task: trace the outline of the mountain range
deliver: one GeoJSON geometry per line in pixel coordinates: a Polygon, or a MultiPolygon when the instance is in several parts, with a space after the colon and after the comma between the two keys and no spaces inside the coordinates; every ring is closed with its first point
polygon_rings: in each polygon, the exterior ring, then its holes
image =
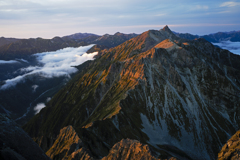
{"type": "MultiPolygon", "coordinates": [[[[36,57],[40,52],[51,53],[56,57],[55,51],[63,48],[84,46],[89,48],[87,53],[99,52],[93,61],[87,61],[79,65],[71,67],[77,68],[77,72],[71,73],[71,78],[64,76],[49,78],[39,75],[29,75],[24,81],[9,89],[0,90],[0,112],[9,116],[0,115],[0,121],[2,128],[0,135],[0,140],[4,145],[0,145],[0,158],[7,158],[11,154],[19,158],[28,159],[33,156],[17,146],[24,142],[20,141],[16,145],[6,136],[11,135],[15,137],[14,142],[18,141],[19,137],[15,135],[15,131],[21,132],[22,137],[28,137],[8,116],[13,117],[18,124],[26,124],[22,127],[42,149],[35,147],[32,152],[43,155],[43,151],[52,159],[173,159],[230,159],[238,156],[238,133],[240,121],[239,113],[240,81],[240,57],[213,45],[209,42],[230,41],[239,41],[239,31],[229,32],[221,32],[204,36],[175,33],[166,26],[160,30],[149,30],[139,35],[135,34],[125,34],[117,32],[113,35],[106,34],[102,36],[88,33],[79,33],[62,37],[55,37],[51,39],[34,38],[28,39],[0,38],[0,60],[11,60],[8,65],[0,65],[0,88],[7,84],[6,80],[22,75],[22,70],[38,65],[40,61],[36,57]],[[33,107],[41,102],[47,105],[29,121],[34,114],[33,107]],[[234,133],[236,134],[225,144],[234,133]],[[89,47],[94,42],[95,46],[89,47]]],[[[27,138],[29,146],[36,144],[27,138]]],[[[38,159],[49,159],[46,156],[38,159]]]]}
{"type": "Polygon", "coordinates": [[[215,159],[223,144],[239,129],[240,119],[239,115],[240,67],[239,63],[240,57],[228,51],[216,47],[209,42],[202,38],[191,40],[182,39],[176,36],[167,26],[160,30],[149,30],[115,47],[99,51],[97,58],[86,66],[55,95],[40,112],[29,121],[23,128],[46,153],[57,159],[61,159],[65,157],[66,150],[59,150],[59,135],[66,126],[72,126],[81,141],[82,145],[74,145],[68,144],[73,152],[79,149],[86,150],[92,158],[97,159],[107,156],[114,145],[124,139],[129,138],[148,145],[153,155],[157,158],[198,159],[215,159]]]}
{"type": "MultiPolygon", "coordinates": [[[[99,36],[92,34],[79,34],[81,33],[72,35],[60,38],[61,37],[55,37],[52,39],[44,39],[40,38],[32,39],[14,39],[2,38],[5,43],[7,44],[0,47],[0,57],[2,60],[15,61],[15,63],[5,65],[1,65],[0,70],[0,86],[2,86],[6,83],[5,80],[12,80],[22,76],[24,72],[21,71],[29,67],[39,65],[38,59],[34,54],[42,52],[49,52],[54,51],[68,47],[73,47],[86,46],[95,42],[103,45],[96,45],[88,51],[90,53],[114,46],[118,45],[123,42],[137,35],[134,34],[128,34],[117,33],[113,35],[109,35],[99,36]]],[[[53,78],[49,79],[42,76],[37,76],[29,75],[25,82],[26,83],[20,83],[15,87],[5,90],[4,91],[0,89],[0,112],[10,114],[14,119],[18,119],[18,124],[24,124],[30,118],[34,115],[33,107],[40,103],[45,103],[47,99],[53,96],[66,82],[69,78],[65,76],[53,78]],[[33,90],[34,86],[38,88],[33,90]],[[26,117],[26,112],[28,114],[26,117]]],[[[79,69],[76,65],[75,67],[79,69]]]]}
{"type": "Polygon", "coordinates": [[[212,34],[200,36],[198,35],[194,35],[187,33],[180,33],[174,32],[177,36],[185,39],[193,40],[197,38],[203,38],[210,42],[217,43],[223,41],[240,42],[240,31],[232,31],[230,32],[219,32],[212,34]]]}

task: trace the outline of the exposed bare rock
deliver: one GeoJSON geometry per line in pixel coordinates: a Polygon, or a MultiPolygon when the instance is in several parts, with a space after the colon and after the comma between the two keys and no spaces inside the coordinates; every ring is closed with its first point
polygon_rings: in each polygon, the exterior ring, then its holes
{"type": "Polygon", "coordinates": [[[88,152],[83,146],[81,139],[80,139],[75,131],[72,126],[67,126],[60,130],[60,133],[57,138],[53,145],[46,153],[50,158],[54,160],[67,159],[75,160],[79,159],[84,160],[90,160],[92,159],[88,152]]]}
{"type": "Polygon", "coordinates": [[[144,145],[139,142],[140,141],[128,139],[124,139],[122,140],[113,146],[108,155],[101,160],[157,160],[157,158],[153,157],[150,152],[148,145],[144,145]]]}
{"type": "Polygon", "coordinates": [[[41,148],[19,127],[17,125],[14,121],[4,115],[0,114],[0,159],[3,160],[51,160],[45,154],[41,148]]]}
{"type": "Polygon", "coordinates": [[[221,151],[219,152],[218,156],[218,160],[240,160],[240,131],[239,131],[231,137],[223,147],[221,151]]]}
{"type": "MultiPolygon", "coordinates": [[[[78,159],[85,160],[91,160],[95,159],[93,157],[86,148],[81,140],[75,131],[72,126],[67,126],[60,130],[60,132],[57,138],[52,147],[48,150],[46,154],[52,159],[55,160],[80,160],[78,159]]],[[[152,156],[148,145],[144,145],[140,143],[140,142],[136,140],[126,139],[122,139],[122,140],[114,145],[109,152],[107,156],[102,158],[102,160],[135,160],[133,159],[140,160],[161,160],[152,156]]],[[[175,160],[175,158],[171,158],[171,160],[175,160]]]]}

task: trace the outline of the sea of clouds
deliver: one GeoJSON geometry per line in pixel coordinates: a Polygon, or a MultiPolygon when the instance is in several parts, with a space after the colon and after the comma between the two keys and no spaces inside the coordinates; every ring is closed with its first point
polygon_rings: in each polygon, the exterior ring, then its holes
{"type": "MultiPolygon", "coordinates": [[[[55,51],[51,52],[46,52],[34,54],[38,60],[39,64],[35,66],[29,66],[20,70],[23,74],[20,75],[11,79],[9,79],[5,80],[5,84],[1,86],[0,90],[4,90],[17,85],[18,83],[23,82],[29,77],[37,75],[47,78],[50,78],[64,76],[70,77],[70,74],[77,72],[77,68],[73,67],[79,65],[88,60],[93,60],[94,58],[93,57],[98,53],[96,52],[89,54],[85,52],[95,45],[89,45],[87,46],[86,46],[75,48],[70,47],[55,51]]],[[[17,61],[9,61],[6,63],[15,63],[19,61],[17,61]]],[[[2,62],[3,63],[5,61],[0,61],[0,63],[2,62]]]]}
{"type": "Polygon", "coordinates": [[[213,45],[216,45],[222,48],[222,49],[226,49],[235,54],[240,55],[240,42],[235,42],[227,41],[223,41],[219,43],[213,43],[213,45]]]}

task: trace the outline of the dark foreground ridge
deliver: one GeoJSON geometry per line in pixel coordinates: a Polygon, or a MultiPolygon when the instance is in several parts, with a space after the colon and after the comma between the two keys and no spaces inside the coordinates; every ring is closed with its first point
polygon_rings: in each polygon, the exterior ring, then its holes
{"type": "Polygon", "coordinates": [[[47,156],[45,154],[41,148],[28,136],[26,132],[25,132],[12,120],[7,117],[7,116],[0,114],[0,159],[3,160],[49,160],[51,159],[47,156]]]}

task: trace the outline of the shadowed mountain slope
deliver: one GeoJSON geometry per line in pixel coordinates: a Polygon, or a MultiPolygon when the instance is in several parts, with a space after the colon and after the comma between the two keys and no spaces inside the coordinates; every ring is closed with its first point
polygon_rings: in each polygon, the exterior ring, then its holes
{"type": "Polygon", "coordinates": [[[40,38],[32,39],[34,38],[28,39],[23,39],[16,42],[11,43],[0,47],[0,58],[6,60],[11,60],[17,58],[28,58],[27,56],[37,53],[39,53],[49,51],[55,51],[63,48],[70,47],[77,47],[87,45],[86,43],[82,42],[77,42],[73,40],[65,40],[59,37],[55,37],[52,39],[44,39],[40,38]]]}
{"type": "Polygon", "coordinates": [[[26,132],[25,132],[12,120],[7,117],[7,116],[0,114],[0,159],[3,160],[50,160],[50,158],[46,156],[41,148],[28,136],[26,132]]]}
{"type": "Polygon", "coordinates": [[[21,39],[11,38],[0,37],[0,47],[4,45],[5,45],[15,42],[19,41],[21,39]]]}

